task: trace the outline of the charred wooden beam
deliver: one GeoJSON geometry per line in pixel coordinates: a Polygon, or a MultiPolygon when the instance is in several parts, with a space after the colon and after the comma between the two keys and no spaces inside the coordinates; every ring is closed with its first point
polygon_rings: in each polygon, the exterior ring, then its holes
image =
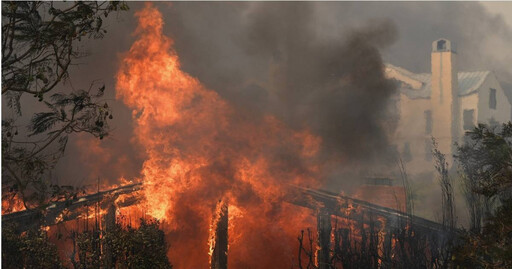
{"type": "MultiPolygon", "coordinates": [[[[355,221],[368,223],[369,220],[364,218],[362,213],[385,217],[388,229],[396,228],[401,229],[408,225],[413,225],[417,230],[437,232],[440,235],[448,235],[450,232],[441,224],[405,213],[400,211],[373,204],[360,200],[322,190],[318,190],[296,186],[291,186],[285,201],[300,206],[309,208],[316,210],[321,207],[325,207],[335,216],[351,219],[355,221]]],[[[72,220],[80,215],[79,210],[85,206],[91,206],[95,203],[102,200],[107,196],[116,197],[122,194],[126,194],[135,192],[141,189],[141,183],[128,185],[113,189],[70,200],[53,203],[44,210],[28,210],[2,215],[2,225],[16,224],[19,231],[24,231],[34,227],[39,227],[42,225],[52,225],[56,223],[56,218],[66,209],[69,213],[62,221],[72,220]]],[[[121,207],[138,203],[138,197],[133,196],[117,206],[121,207]]]]}
{"type": "Polygon", "coordinates": [[[382,217],[386,220],[387,228],[393,228],[402,229],[408,225],[413,225],[417,231],[432,232],[436,232],[440,235],[448,235],[451,231],[447,231],[443,225],[426,219],[411,215],[401,211],[377,205],[364,201],[326,191],[300,187],[298,186],[291,186],[288,196],[286,198],[288,202],[299,206],[317,209],[323,206],[330,211],[332,215],[353,220],[359,222],[368,224],[372,222],[372,218],[363,217],[371,215],[378,217],[382,217]]]}
{"type": "Polygon", "coordinates": [[[115,264],[112,241],[108,238],[113,235],[113,231],[115,230],[116,222],[116,207],[112,202],[107,210],[107,212],[103,219],[104,223],[104,229],[106,233],[106,237],[104,243],[104,247],[103,245],[104,250],[105,264],[106,268],[115,268],[115,264]]]}
{"type": "Polygon", "coordinates": [[[350,268],[350,257],[349,253],[350,245],[350,230],[347,228],[342,228],[341,230],[340,228],[340,233],[342,242],[341,251],[342,262],[343,268],[350,268]]]}
{"type": "Polygon", "coordinates": [[[221,202],[220,208],[219,212],[214,212],[219,215],[213,218],[218,218],[216,222],[215,232],[215,236],[214,247],[211,259],[211,269],[227,269],[228,239],[228,206],[226,202],[221,202]]]}
{"type": "Polygon", "coordinates": [[[380,242],[382,254],[381,256],[380,267],[381,268],[385,269],[386,268],[392,268],[392,239],[393,233],[391,229],[387,228],[383,229],[383,238],[380,238],[384,241],[380,242]]]}
{"type": "MultiPolygon", "coordinates": [[[[18,231],[22,232],[34,228],[53,225],[59,222],[67,221],[75,219],[82,214],[82,210],[88,206],[94,206],[99,202],[103,201],[108,198],[107,204],[116,199],[119,195],[133,193],[142,189],[142,184],[138,183],[119,187],[113,189],[92,194],[68,200],[56,202],[48,205],[45,209],[26,210],[8,214],[2,215],[2,225],[14,225],[18,231]],[[61,218],[63,219],[58,220],[58,218],[65,210],[69,213],[61,218]]],[[[139,202],[137,197],[133,197],[126,200],[118,206],[128,206],[139,202]]]]}

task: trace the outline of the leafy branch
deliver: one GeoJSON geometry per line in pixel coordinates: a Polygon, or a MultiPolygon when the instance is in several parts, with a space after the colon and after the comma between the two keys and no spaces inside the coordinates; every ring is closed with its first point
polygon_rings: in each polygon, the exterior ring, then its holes
{"type": "MultiPolygon", "coordinates": [[[[10,1],[2,3],[2,96],[14,113],[9,117],[2,117],[2,191],[2,199],[21,199],[26,208],[43,208],[47,203],[73,195],[73,189],[51,183],[51,172],[65,151],[69,135],[76,133],[87,133],[101,139],[108,135],[109,127],[107,121],[113,119],[112,112],[108,105],[102,98],[106,89],[104,85],[100,87],[94,82],[87,90],[69,91],[59,88],[69,76],[68,69],[79,58],[85,55],[78,49],[78,43],[84,38],[102,38],[106,32],[102,21],[113,11],[128,10],[126,3],[118,1],[90,2],[74,2],[10,1]],[[46,109],[22,116],[22,94],[30,94],[45,105],[46,109]],[[29,122],[19,123],[23,118],[29,122]]],[[[25,99],[23,105],[28,107],[33,99],[25,99]]]]}

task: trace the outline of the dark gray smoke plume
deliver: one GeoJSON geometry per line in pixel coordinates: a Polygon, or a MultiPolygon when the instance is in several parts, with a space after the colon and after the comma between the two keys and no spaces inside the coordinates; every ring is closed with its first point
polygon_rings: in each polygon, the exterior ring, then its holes
{"type": "Polygon", "coordinates": [[[390,45],[397,36],[393,23],[387,20],[369,23],[346,32],[341,40],[326,40],[319,36],[316,9],[312,3],[269,3],[248,5],[244,11],[228,11],[231,7],[225,8],[214,3],[203,3],[199,5],[187,3],[178,3],[174,6],[176,14],[170,17],[186,23],[169,23],[176,40],[176,47],[183,60],[184,68],[201,79],[207,86],[219,92],[234,104],[260,114],[271,113],[293,127],[298,128],[308,127],[323,139],[324,153],[351,160],[367,159],[388,146],[387,132],[382,125],[390,116],[387,112],[389,98],[394,91],[393,85],[383,77],[383,63],[378,49],[390,45]],[[181,26],[193,19],[188,16],[193,13],[201,14],[200,22],[205,29],[199,30],[181,26]],[[206,34],[205,42],[188,42],[179,36],[206,34]],[[209,27],[219,21],[224,29],[209,27]],[[225,16],[234,21],[225,25],[225,16]],[[203,15],[199,10],[209,11],[203,15]],[[188,61],[189,54],[193,61],[188,61]]]}

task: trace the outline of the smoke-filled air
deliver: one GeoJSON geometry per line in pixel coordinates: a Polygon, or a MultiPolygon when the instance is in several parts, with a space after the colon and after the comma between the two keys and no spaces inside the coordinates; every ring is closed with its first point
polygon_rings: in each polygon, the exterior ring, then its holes
{"type": "Polygon", "coordinates": [[[512,68],[512,7],[511,3],[339,2],[49,2],[2,2],[2,266],[6,268],[208,268],[212,269],[273,268],[322,269],[371,268],[511,268],[512,224],[512,68]]]}

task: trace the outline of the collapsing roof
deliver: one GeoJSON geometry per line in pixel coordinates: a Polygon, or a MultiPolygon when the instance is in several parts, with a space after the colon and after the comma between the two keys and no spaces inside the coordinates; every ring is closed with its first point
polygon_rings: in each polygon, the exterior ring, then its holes
{"type": "MultiPolygon", "coordinates": [[[[431,74],[427,73],[418,73],[420,74],[413,73],[400,67],[394,66],[390,64],[386,64],[386,73],[393,73],[403,79],[400,79],[405,85],[399,88],[401,93],[412,99],[428,99],[431,95],[431,74]]],[[[458,72],[458,96],[464,96],[475,93],[485,80],[490,73],[490,71],[478,71],[474,72],[458,72]]]]}

